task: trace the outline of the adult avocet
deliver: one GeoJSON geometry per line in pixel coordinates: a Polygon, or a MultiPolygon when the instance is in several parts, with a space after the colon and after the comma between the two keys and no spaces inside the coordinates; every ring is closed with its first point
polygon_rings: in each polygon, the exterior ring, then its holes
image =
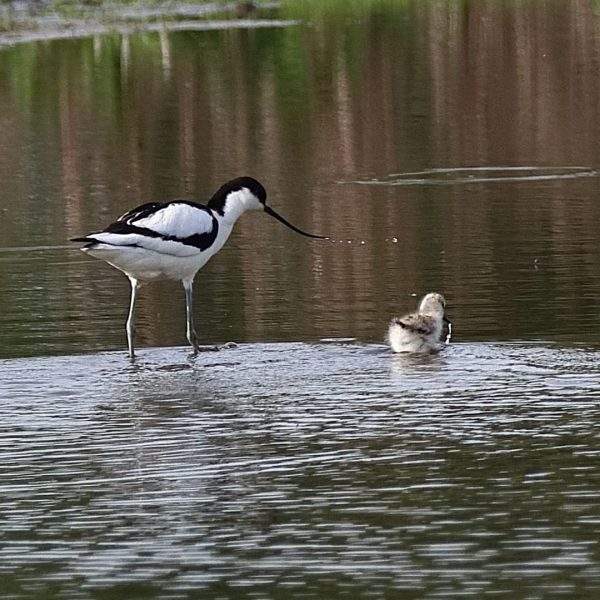
{"type": "Polygon", "coordinates": [[[102,231],[70,240],[84,243],[83,251],[112,265],[126,274],[131,284],[131,295],[129,312],[126,327],[129,355],[134,358],[134,309],[140,282],[150,281],[163,278],[181,281],[185,291],[187,323],[187,338],[196,355],[198,351],[198,342],[193,320],[193,281],[196,274],[222,247],[228,238],[237,219],[247,210],[262,210],[293,230],[308,237],[326,239],[325,237],[304,232],[287,221],[266,204],[266,191],[258,181],[250,177],[239,177],[228,182],[218,189],[206,205],[184,200],[143,204],[124,214],[102,231]]]}
{"type": "Polygon", "coordinates": [[[411,313],[399,318],[393,318],[389,326],[387,338],[392,350],[396,352],[430,353],[437,352],[443,348],[445,342],[449,341],[451,333],[451,323],[444,315],[446,301],[440,293],[427,293],[420,302],[417,312],[411,313]]]}

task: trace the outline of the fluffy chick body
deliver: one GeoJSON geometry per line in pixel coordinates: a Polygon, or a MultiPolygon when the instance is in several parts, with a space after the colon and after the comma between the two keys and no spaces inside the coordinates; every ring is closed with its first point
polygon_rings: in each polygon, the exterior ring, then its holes
{"type": "Polygon", "coordinates": [[[417,312],[410,313],[400,318],[394,317],[391,321],[388,329],[387,340],[393,352],[431,353],[440,351],[444,346],[449,333],[450,322],[444,316],[446,301],[440,293],[429,293],[421,300],[417,312]]]}

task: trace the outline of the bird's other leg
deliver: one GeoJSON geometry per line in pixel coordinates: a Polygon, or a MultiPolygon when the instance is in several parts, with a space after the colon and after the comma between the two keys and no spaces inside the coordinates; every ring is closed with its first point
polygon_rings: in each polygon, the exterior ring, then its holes
{"type": "Polygon", "coordinates": [[[130,277],[129,278],[131,285],[131,292],[130,307],[128,317],[126,324],[127,339],[130,358],[134,359],[134,335],[135,331],[134,318],[134,312],[136,299],[138,291],[140,285],[137,279],[130,277]]]}
{"type": "Polygon", "coordinates": [[[193,349],[193,353],[195,356],[198,352],[198,337],[194,327],[193,316],[193,280],[185,280],[182,282],[185,291],[186,303],[187,333],[187,338],[193,349]]]}

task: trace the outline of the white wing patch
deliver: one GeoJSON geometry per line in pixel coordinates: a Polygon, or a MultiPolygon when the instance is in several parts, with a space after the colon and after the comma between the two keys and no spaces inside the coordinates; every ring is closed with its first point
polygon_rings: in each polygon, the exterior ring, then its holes
{"type": "Polygon", "coordinates": [[[166,236],[174,236],[180,238],[185,238],[197,234],[207,233],[211,231],[213,227],[213,217],[208,211],[200,209],[184,203],[171,203],[147,217],[139,219],[134,218],[126,220],[129,224],[149,229],[166,236]]]}
{"type": "Polygon", "coordinates": [[[89,239],[101,244],[106,244],[112,247],[133,246],[160,253],[183,257],[196,255],[201,253],[200,249],[194,246],[186,245],[176,241],[167,240],[157,237],[150,237],[134,233],[126,234],[118,234],[105,232],[88,235],[89,239]]]}

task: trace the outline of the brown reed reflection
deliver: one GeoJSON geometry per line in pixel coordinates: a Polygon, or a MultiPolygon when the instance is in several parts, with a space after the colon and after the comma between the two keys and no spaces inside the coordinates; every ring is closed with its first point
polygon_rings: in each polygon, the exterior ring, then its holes
{"type": "MultiPolygon", "coordinates": [[[[309,25],[277,29],[100,36],[93,39],[26,45],[0,50],[0,124],[4,136],[0,144],[0,205],[7,210],[0,227],[5,245],[59,244],[71,236],[102,227],[130,207],[143,202],[184,196],[204,201],[223,180],[247,173],[265,182],[272,204],[300,226],[332,236],[337,241],[322,244],[291,239],[286,232],[256,215],[242,219],[226,250],[201,273],[198,283],[204,304],[199,322],[204,339],[313,339],[323,335],[355,335],[377,340],[390,313],[412,306],[411,293],[443,290],[463,320],[464,336],[498,337],[535,336],[578,298],[573,289],[586,289],[584,297],[594,297],[600,274],[595,260],[598,180],[519,184],[486,184],[445,188],[368,188],[337,183],[433,167],[489,165],[598,165],[599,23],[588,3],[455,2],[425,3],[416,1],[361,10],[354,20],[325,14],[309,25]],[[534,319],[524,311],[533,305],[539,312],[534,319]]],[[[177,324],[173,285],[145,289],[141,307],[148,320],[161,320],[153,332],[139,332],[155,345],[183,341],[177,324]]],[[[80,267],[71,266],[72,277],[53,283],[52,298],[86,297],[89,305],[102,286],[112,289],[102,320],[120,315],[122,287],[118,274],[104,275],[98,284],[83,282],[80,267]]],[[[14,264],[0,263],[4,278],[16,290],[23,273],[14,264]]],[[[581,300],[594,323],[591,300],[581,300]]],[[[88,342],[103,343],[89,330],[88,342]]],[[[574,324],[567,315],[564,333],[574,324]]]]}

